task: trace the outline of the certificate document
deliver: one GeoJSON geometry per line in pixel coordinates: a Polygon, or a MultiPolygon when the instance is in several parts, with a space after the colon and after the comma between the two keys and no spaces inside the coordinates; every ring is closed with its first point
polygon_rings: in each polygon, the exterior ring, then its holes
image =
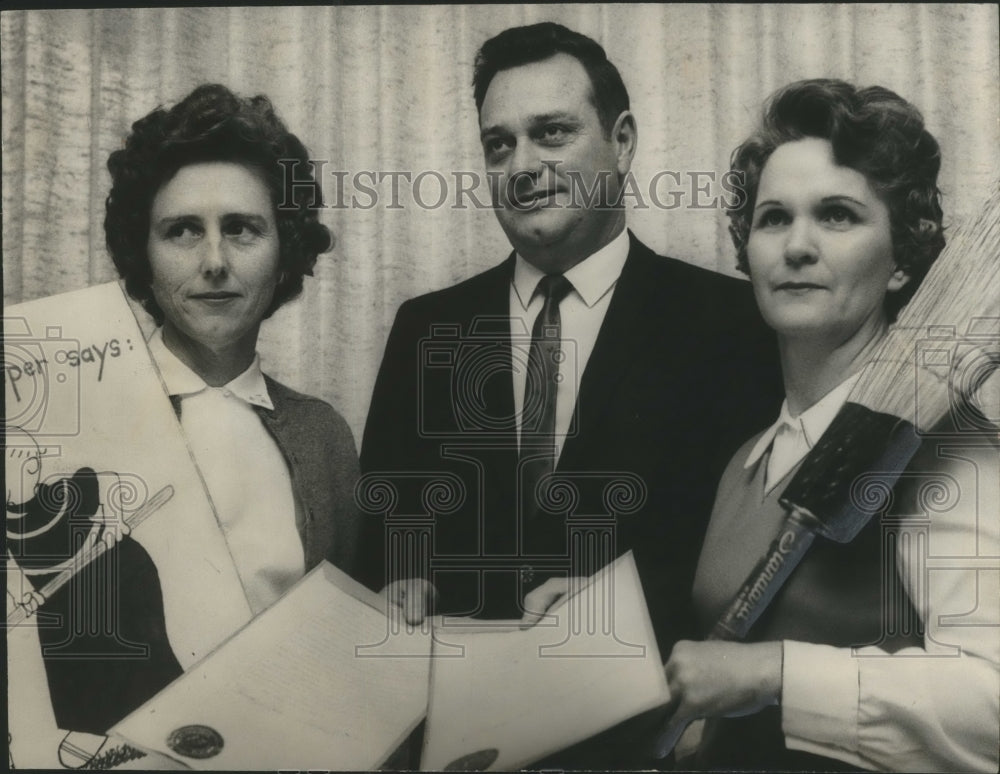
{"type": "Polygon", "coordinates": [[[280,601],[254,619],[216,651],[111,731],[135,746],[169,756],[191,768],[204,770],[371,769],[382,763],[422,719],[425,711],[431,649],[431,627],[397,626],[383,613],[379,597],[325,561],[288,592],[280,601]]]}
{"type": "Polygon", "coordinates": [[[585,584],[531,629],[521,630],[514,621],[508,628],[483,627],[483,622],[463,628],[445,625],[435,630],[436,650],[461,648],[461,656],[433,659],[427,725],[420,767],[425,770],[511,770],[540,759],[669,701],[669,692],[638,575],[630,552],[596,573],[585,584]]]}
{"type": "Polygon", "coordinates": [[[382,599],[328,563],[321,564],[275,604],[111,731],[131,744],[201,770],[372,769],[382,765],[426,715],[422,770],[504,770],[522,766],[667,702],[669,694],[635,566],[629,553],[594,575],[534,627],[522,630],[517,623],[436,618],[416,627],[403,624],[395,607],[387,617],[382,599]]]}

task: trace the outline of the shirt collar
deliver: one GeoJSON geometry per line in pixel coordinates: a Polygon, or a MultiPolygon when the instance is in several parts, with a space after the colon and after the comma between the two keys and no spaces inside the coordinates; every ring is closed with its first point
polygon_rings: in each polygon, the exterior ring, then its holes
{"type": "MultiPolygon", "coordinates": [[[[615,284],[621,273],[629,252],[630,244],[627,230],[623,229],[621,233],[608,244],[568,270],[565,275],[573,285],[574,290],[588,307],[594,306],[615,284]]],[[[527,310],[538,283],[545,274],[518,254],[515,261],[513,284],[518,299],[523,309],[527,310]]]]}
{"type": "Polygon", "coordinates": [[[792,416],[788,407],[787,399],[783,401],[777,421],[764,432],[751,451],[743,467],[749,468],[758,462],[765,452],[769,450],[779,429],[786,424],[801,431],[809,449],[813,447],[832,422],[849,395],[860,375],[858,371],[829,392],[815,404],[796,417],[792,416]]]}
{"type": "MultiPolygon", "coordinates": [[[[149,350],[170,396],[188,397],[210,388],[203,379],[168,349],[163,341],[162,327],[158,327],[148,342],[149,350]]],[[[228,391],[238,398],[249,404],[273,410],[274,406],[270,398],[260,365],[259,355],[255,353],[253,360],[248,368],[228,383],[219,389],[228,391]]]]}

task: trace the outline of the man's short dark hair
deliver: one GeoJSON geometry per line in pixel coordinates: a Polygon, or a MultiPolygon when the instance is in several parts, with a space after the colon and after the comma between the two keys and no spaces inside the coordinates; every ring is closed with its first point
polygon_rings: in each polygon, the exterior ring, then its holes
{"type": "Polygon", "coordinates": [[[618,70],[608,59],[602,46],[592,39],[556,23],[545,22],[537,24],[507,29],[484,43],[476,56],[473,85],[477,111],[481,111],[489,85],[498,72],[531,63],[542,61],[560,53],[569,54],[580,62],[589,76],[592,88],[592,99],[606,137],[610,138],[615,123],[622,112],[629,109],[629,96],[618,70]]]}
{"type": "Polygon", "coordinates": [[[147,250],[152,204],[157,192],[184,166],[197,163],[221,161],[238,163],[259,171],[268,188],[278,227],[280,277],[265,317],[301,292],[304,275],[311,275],[318,254],[331,248],[333,240],[329,229],[318,220],[318,212],[323,206],[321,189],[305,146],[279,119],[266,95],[243,99],[219,84],[204,84],[168,110],[160,107],[134,123],[122,149],[112,152],[107,162],[113,185],[106,201],[105,228],[107,247],[130,295],[140,302],[160,325],[165,318],[152,293],[152,272],[147,250]]]}
{"type": "Polygon", "coordinates": [[[733,151],[730,168],[741,176],[745,198],[728,211],[730,230],[737,252],[737,268],[749,274],[747,248],[761,174],[771,154],[779,145],[812,136],[830,141],[836,163],[862,173],[888,206],[895,264],[909,275],[910,281],[898,291],[887,294],[885,304],[888,320],[893,321],[901,307],[910,299],[945,245],[942,224],[943,216],[937,180],[941,162],[939,144],[926,129],[918,108],[887,88],[875,86],[860,89],[842,80],[814,79],[791,83],[772,95],[765,108],[762,122],[756,132],[733,151]]]}

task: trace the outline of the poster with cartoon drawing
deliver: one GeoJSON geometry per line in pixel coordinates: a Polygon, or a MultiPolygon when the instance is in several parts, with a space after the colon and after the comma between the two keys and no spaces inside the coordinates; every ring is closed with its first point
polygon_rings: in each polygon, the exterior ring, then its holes
{"type": "Polygon", "coordinates": [[[4,312],[4,344],[6,525],[5,552],[8,667],[9,764],[21,768],[76,768],[87,764],[105,745],[105,731],[172,681],[251,618],[250,610],[203,484],[145,344],[144,336],[117,282],[9,307],[4,312]]]}

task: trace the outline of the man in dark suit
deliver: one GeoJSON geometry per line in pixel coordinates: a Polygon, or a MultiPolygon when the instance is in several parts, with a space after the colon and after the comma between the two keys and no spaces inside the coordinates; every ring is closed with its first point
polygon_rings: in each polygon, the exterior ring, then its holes
{"type": "Polygon", "coordinates": [[[689,601],[694,568],[722,465],[741,442],[772,420],[781,399],[774,345],[758,317],[749,284],[655,254],[626,230],[621,195],[636,145],[637,129],[624,84],[600,44],[558,25],[547,23],[507,30],[484,44],[477,58],[474,85],[487,171],[493,182],[497,216],[515,251],[498,266],[452,287],[405,302],[398,311],[379,374],[363,440],[361,506],[370,513],[373,568],[368,580],[419,620],[435,595],[439,612],[494,618],[522,617],[525,596],[548,579],[588,574],[631,548],[634,552],[663,655],[690,630],[689,601]]]}

